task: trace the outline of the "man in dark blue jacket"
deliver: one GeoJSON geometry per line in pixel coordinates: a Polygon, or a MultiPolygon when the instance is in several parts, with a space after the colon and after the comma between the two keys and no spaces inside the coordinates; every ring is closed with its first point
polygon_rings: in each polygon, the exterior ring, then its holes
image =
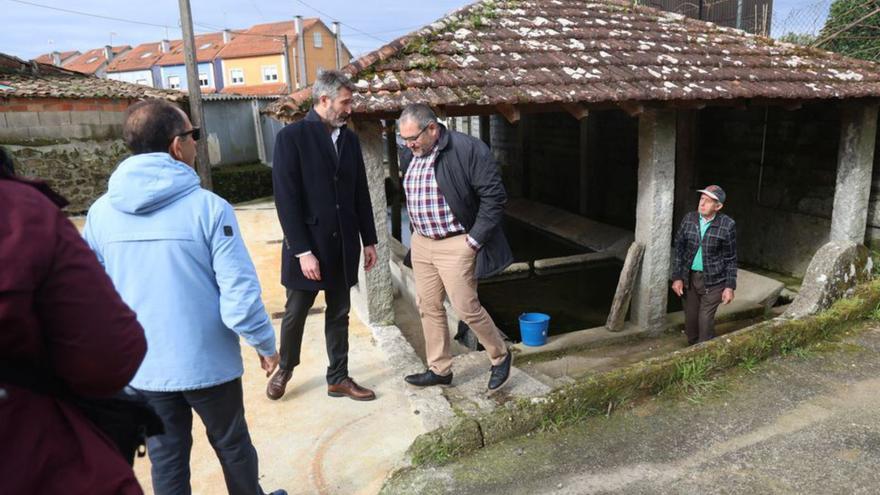
{"type": "Polygon", "coordinates": [[[474,331],[492,363],[488,385],[489,392],[497,390],[508,380],[513,357],[503,340],[503,335],[479,301],[477,293],[477,279],[501,272],[512,262],[513,257],[501,227],[506,194],[493,154],[484,143],[468,135],[448,130],[437,122],[435,115],[428,105],[414,104],[405,108],[400,118],[400,135],[412,157],[403,157],[408,164],[404,180],[408,211],[414,231],[412,235],[412,262],[426,347],[428,369],[424,372],[407,376],[405,381],[416,386],[449,385],[452,380],[452,359],[444,301],[447,294],[458,315],[474,331]]]}
{"type": "Polygon", "coordinates": [[[675,251],[672,290],[680,297],[684,296],[686,321],[685,330],[689,345],[714,339],[714,321],[717,308],[721,303],[728,304],[733,301],[736,287],[737,271],[736,225],[729,216],[719,213],[726,200],[726,194],[720,186],[712,185],[698,191],[702,194],[697,211],[685,214],[675,239],[675,251]]]}
{"type": "Polygon", "coordinates": [[[377,238],[362,152],[358,138],[345,124],[351,113],[353,83],[340,71],[323,71],[312,87],[314,106],[305,119],[285,127],[278,133],[274,152],[273,183],[276,208],[284,235],[282,250],[282,283],[287,289],[287,301],[281,326],[280,367],[267,385],[267,396],[274,400],[282,397],[294,367],[300,363],[300,354],[306,317],[320,289],[326,294],[325,335],[330,365],[327,370],[328,395],[335,397],[346,396],[356,400],[373,400],[376,394],[354,382],[348,375],[348,329],[350,305],[350,288],[357,283],[360,252],[362,244],[365,269],[370,271],[377,261],[376,248],[377,238]]]}

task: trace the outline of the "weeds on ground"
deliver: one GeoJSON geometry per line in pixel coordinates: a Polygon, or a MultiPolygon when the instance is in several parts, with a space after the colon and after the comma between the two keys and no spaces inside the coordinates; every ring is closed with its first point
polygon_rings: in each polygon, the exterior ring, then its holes
{"type": "Polygon", "coordinates": [[[743,369],[749,373],[756,373],[758,366],[762,361],[758,356],[752,355],[748,355],[743,358],[739,364],[739,367],[743,369]]]}

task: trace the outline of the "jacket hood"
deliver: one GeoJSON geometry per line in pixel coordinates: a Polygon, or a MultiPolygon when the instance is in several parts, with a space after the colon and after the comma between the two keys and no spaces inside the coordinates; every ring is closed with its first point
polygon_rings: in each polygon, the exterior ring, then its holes
{"type": "Polygon", "coordinates": [[[111,175],[108,185],[108,194],[111,205],[117,210],[131,214],[144,214],[160,209],[187,195],[200,187],[200,181],[196,172],[186,164],[174,159],[167,153],[146,153],[132,156],[124,160],[111,175]]]}

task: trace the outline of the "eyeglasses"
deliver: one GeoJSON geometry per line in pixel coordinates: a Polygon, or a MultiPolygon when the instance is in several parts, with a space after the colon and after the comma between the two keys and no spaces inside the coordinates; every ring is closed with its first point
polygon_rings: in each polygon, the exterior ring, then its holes
{"type": "Polygon", "coordinates": [[[200,128],[198,127],[193,127],[193,128],[177,135],[177,137],[184,137],[188,135],[191,135],[194,141],[198,141],[200,138],[200,128]]]}
{"type": "Polygon", "coordinates": [[[406,143],[411,143],[416,141],[425,131],[428,127],[426,124],[415,136],[409,137],[405,137],[398,133],[398,137],[404,141],[406,143]]]}

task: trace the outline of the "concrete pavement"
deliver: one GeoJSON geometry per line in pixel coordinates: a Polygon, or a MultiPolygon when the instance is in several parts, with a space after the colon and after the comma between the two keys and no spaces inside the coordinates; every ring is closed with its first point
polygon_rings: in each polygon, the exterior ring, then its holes
{"type": "MultiPolygon", "coordinates": [[[[244,374],[243,379],[246,416],[260,462],[261,483],[266,492],[284,487],[290,494],[353,494],[364,495],[377,493],[388,473],[404,459],[404,453],[417,435],[424,432],[421,421],[412,412],[405,394],[402,378],[388,366],[382,353],[374,344],[371,330],[352,313],[350,328],[350,374],[356,381],[376,391],[377,401],[358,402],[345,398],[331,398],[326,395],[325,369],[328,364],[323,333],[323,311],[311,313],[307,320],[301,365],[296,368],[286,394],[280,401],[270,401],[265,395],[266,378],[254,350],[243,343],[244,374]]],[[[236,213],[241,230],[258,272],[263,289],[263,300],[270,315],[284,311],[285,289],[280,284],[280,242],[282,235],[272,202],[265,202],[237,208],[236,213]]],[[[222,471],[199,420],[194,420],[191,469],[193,494],[209,495],[225,493],[222,471]]],[[[146,493],[152,493],[148,458],[136,459],[135,471],[146,493]]],[[[319,295],[314,307],[324,309],[323,295],[319,295]]],[[[281,319],[274,319],[273,324],[278,332],[281,319]]],[[[82,227],[82,218],[74,221],[82,227]]]]}

